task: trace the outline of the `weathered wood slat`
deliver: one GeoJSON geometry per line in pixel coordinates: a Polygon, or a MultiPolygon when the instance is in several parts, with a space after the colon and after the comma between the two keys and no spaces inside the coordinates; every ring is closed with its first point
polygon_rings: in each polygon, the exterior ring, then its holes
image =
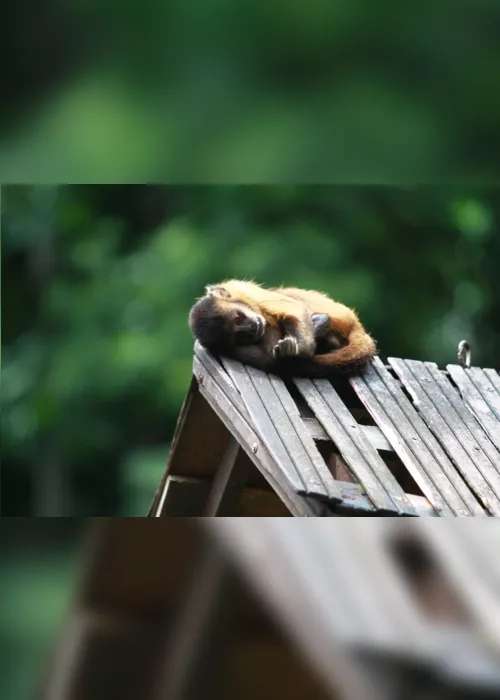
{"type": "MultiPolygon", "coordinates": [[[[166,488],[163,495],[161,513],[163,517],[189,517],[202,516],[212,485],[210,480],[172,475],[167,477],[166,488]]],[[[279,495],[273,491],[266,491],[245,486],[237,510],[249,516],[277,516],[282,517],[287,514],[279,495]]],[[[334,509],[340,514],[346,516],[356,514],[368,516],[376,515],[377,511],[364,492],[359,484],[337,481],[342,497],[342,502],[337,504],[334,509]]],[[[411,495],[407,496],[420,517],[437,517],[436,513],[424,497],[411,495]]]]}
{"type": "Polygon", "coordinates": [[[470,510],[421,438],[381,378],[388,373],[384,368],[371,367],[365,375],[351,379],[351,383],[360,399],[385,433],[402,461],[426,497],[442,515],[456,515],[461,516],[472,515],[470,510]]]}
{"type": "Polygon", "coordinates": [[[342,501],[341,491],[325,463],[314,442],[305,426],[298,409],[283,381],[278,377],[269,374],[271,384],[282,405],[284,413],[288,418],[293,428],[305,451],[305,458],[308,459],[324,487],[329,501],[342,501]]]}
{"type": "MultiPolygon", "coordinates": [[[[290,396],[287,401],[288,391],[281,380],[252,367],[246,366],[246,372],[265,409],[264,411],[254,411],[252,415],[256,429],[272,454],[278,454],[280,442],[288,459],[293,463],[305,486],[305,491],[309,495],[327,499],[331,497],[340,501],[340,494],[321,456],[311,441],[310,452],[315,454],[313,461],[292,420],[294,403],[290,396]],[[286,410],[283,402],[287,402],[288,410],[286,410]]],[[[253,392],[248,396],[247,385],[244,381],[237,386],[251,414],[252,410],[253,392]]],[[[234,363],[227,362],[227,368],[236,383],[242,376],[234,373],[234,363]]],[[[296,423],[301,424],[297,410],[296,423]]],[[[308,437],[304,430],[306,442],[308,437]]]]}
{"type": "MultiPolygon", "coordinates": [[[[291,566],[289,557],[284,554],[283,542],[279,547],[269,528],[273,522],[279,524],[280,520],[262,519],[252,521],[252,527],[237,519],[226,520],[223,524],[219,519],[206,519],[204,525],[231,554],[236,562],[262,597],[275,612],[277,621],[302,652],[310,665],[325,680],[330,691],[343,700],[371,700],[379,697],[361,671],[353,666],[353,660],[342,643],[343,635],[348,634],[352,625],[333,596],[329,596],[331,607],[322,604],[323,593],[328,594],[320,580],[321,591],[318,590],[318,578],[308,575],[308,569],[301,560],[298,568],[291,566]],[[308,584],[312,586],[312,596],[308,584]]],[[[285,530],[287,552],[294,550],[293,529],[285,530]]]]}
{"type": "Polygon", "coordinates": [[[493,515],[500,515],[500,499],[492,488],[491,482],[500,490],[500,484],[496,471],[467,430],[453,407],[436,384],[423,364],[415,361],[407,361],[396,358],[388,358],[389,362],[414,400],[427,424],[446,449],[472,490],[493,515]]]}
{"type": "MultiPolygon", "coordinates": [[[[265,391],[264,387],[256,388],[247,370],[247,366],[228,358],[224,358],[223,363],[241,397],[257,433],[278,466],[286,476],[292,488],[300,495],[317,494],[323,497],[327,496],[318,479],[309,483],[309,491],[306,485],[306,480],[288,451],[279,432],[267,410],[266,402],[270,402],[272,411],[278,412],[278,401],[274,391],[272,396],[267,391],[265,402],[258,391],[265,391]]],[[[280,429],[284,428],[280,420],[280,429]]],[[[262,374],[269,382],[266,374],[262,374]]],[[[306,477],[313,477],[309,473],[306,477]]],[[[263,377],[262,384],[266,383],[263,377]]]]}
{"type": "Polygon", "coordinates": [[[493,384],[483,370],[477,367],[472,367],[466,371],[467,373],[472,380],[477,389],[496,417],[500,422],[500,396],[498,396],[493,384]]]}
{"type": "Polygon", "coordinates": [[[216,516],[220,517],[234,515],[248,476],[249,463],[235,438],[232,435],[229,444],[215,475],[212,486],[204,510],[204,516],[216,516]]]}
{"type": "MultiPolygon", "coordinates": [[[[473,618],[473,623],[479,626],[479,631],[488,638],[499,653],[500,651],[500,597],[497,590],[492,589],[484,578],[474,565],[463,546],[463,540],[460,536],[461,528],[453,528],[451,523],[445,520],[436,527],[429,528],[424,524],[421,531],[425,537],[428,545],[437,555],[439,564],[446,576],[449,584],[453,587],[460,597],[461,601],[473,618]]],[[[499,554],[492,552],[492,557],[499,554]]]]}
{"type": "Polygon", "coordinates": [[[154,513],[160,517],[193,517],[202,515],[203,511],[211,486],[210,482],[201,479],[185,477],[178,477],[168,475],[166,481],[165,486],[162,491],[158,507],[154,513]]]}
{"type": "Polygon", "coordinates": [[[405,494],[373,447],[345,407],[329,382],[321,380],[312,381],[300,378],[293,381],[340,451],[343,457],[364,488],[367,494],[377,508],[390,513],[403,513],[413,514],[414,511],[405,494]]]}
{"type": "Polygon", "coordinates": [[[401,644],[410,644],[414,652],[429,654],[430,627],[421,610],[417,605],[416,600],[388,548],[388,541],[383,524],[391,521],[379,519],[373,523],[362,519],[354,519],[349,524],[345,540],[346,544],[357,558],[362,568],[360,575],[372,596],[372,604],[378,608],[387,621],[387,625],[392,625],[395,639],[401,644]]]}
{"type": "Polygon", "coordinates": [[[485,368],[483,371],[490,380],[496,391],[498,396],[500,397],[500,374],[496,370],[489,368],[485,368]]]}
{"type": "MultiPolygon", "coordinates": [[[[290,511],[297,516],[313,517],[324,514],[324,508],[321,503],[312,499],[299,496],[292,487],[288,477],[276,463],[257,434],[241,414],[206,367],[195,356],[194,361],[195,374],[203,375],[203,381],[200,385],[200,391],[212,408],[229,430],[236,438],[250,458],[286,504],[290,511]]],[[[234,387],[230,390],[235,391],[234,387]]]]}
{"type": "Polygon", "coordinates": [[[469,558],[477,574],[492,590],[496,590],[500,599],[500,556],[494,556],[495,552],[500,552],[500,527],[495,520],[481,520],[476,522],[473,528],[467,527],[457,527],[455,535],[460,539],[462,548],[469,558]]]}
{"type": "Polygon", "coordinates": [[[450,375],[459,388],[462,397],[496,447],[500,450],[500,424],[495,415],[474,384],[468,374],[469,371],[457,365],[447,365],[447,369],[450,375]]]}
{"type": "MultiPolygon", "coordinates": [[[[227,374],[223,373],[219,374],[220,366],[212,355],[205,350],[197,341],[195,344],[195,354],[206,367],[211,367],[212,373],[216,372],[227,393],[231,395],[233,402],[243,415],[247,413],[244,404],[238,392],[233,391],[234,386],[227,374]]],[[[392,447],[383,434],[377,426],[360,426],[377,450],[381,450],[392,451],[392,447]]],[[[308,432],[312,439],[317,440],[330,440],[330,438],[319,422],[315,417],[300,417],[306,427],[308,432]]]]}
{"type": "Polygon", "coordinates": [[[500,475],[500,452],[497,450],[484,432],[474,416],[467,407],[457,391],[452,385],[443,372],[440,371],[435,363],[426,362],[425,365],[429,372],[441,389],[460,417],[500,475]]]}
{"type": "MultiPolygon", "coordinates": [[[[379,359],[375,357],[374,366],[378,374],[412,426],[452,485],[472,514],[476,516],[485,515],[485,511],[467,485],[463,480],[443,448],[413,405],[404,393],[402,388],[379,359]]],[[[432,470],[436,469],[432,461],[432,470]]],[[[424,457],[427,463],[428,457],[424,457]]]]}

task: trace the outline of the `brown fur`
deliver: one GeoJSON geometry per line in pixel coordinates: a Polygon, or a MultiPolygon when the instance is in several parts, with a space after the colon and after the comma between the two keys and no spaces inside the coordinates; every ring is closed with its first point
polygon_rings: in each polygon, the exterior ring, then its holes
{"type": "Polygon", "coordinates": [[[365,331],[354,311],[319,292],[285,287],[266,289],[252,282],[229,280],[220,284],[207,287],[205,296],[196,303],[190,313],[189,323],[192,331],[202,345],[215,352],[229,356],[269,372],[289,373],[305,376],[325,376],[333,372],[360,372],[376,351],[375,342],[365,331]]]}

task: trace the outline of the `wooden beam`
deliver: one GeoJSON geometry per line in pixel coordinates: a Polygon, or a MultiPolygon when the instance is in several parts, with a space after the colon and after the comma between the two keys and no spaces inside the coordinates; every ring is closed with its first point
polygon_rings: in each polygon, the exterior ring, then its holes
{"type": "Polygon", "coordinates": [[[228,446],[216,473],[204,510],[204,516],[227,516],[234,515],[248,477],[249,463],[240,447],[238,440],[231,436],[228,446]]]}
{"type": "MultiPolygon", "coordinates": [[[[162,506],[163,516],[184,516],[193,517],[203,515],[211,488],[211,483],[206,480],[175,476],[168,476],[165,492],[165,501],[162,506]]],[[[235,515],[246,517],[282,517],[291,514],[275,491],[246,487],[242,491],[235,515]]],[[[343,498],[342,502],[335,508],[335,512],[345,515],[376,515],[377,511],[364,492],[360,484],[343,481],[338,481],[343,498]]],[[[425,497],[410,494],[406,494],[418,517],[437,517],[436,513],[425,497]]]]}
{"type": "Polygon", "coordinates": [[[244,600],[240,583],[229,564],[218,548],[211,543],[205,543],[205,548],[201,551],[199,564],[194,571],[190,588],[181,608],[180,615],[165,650],[165,666],[163,676],[158,683],[154,700],[203,700],[208,697],[221,697],[223,688],[222,664],[234,629],[240,618],[244,600]]]}

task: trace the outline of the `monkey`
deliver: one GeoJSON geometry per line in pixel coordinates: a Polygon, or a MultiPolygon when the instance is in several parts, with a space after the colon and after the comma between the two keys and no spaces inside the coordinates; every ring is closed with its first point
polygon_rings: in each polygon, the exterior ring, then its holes
{"type": "Polygon", "coordinates": [[[189,323],[192,333],[203,346],[217,353],[230,357],[268,372],[316,377],[327,376],[333,372],[353,373],[362,371],[376,350],[375,342],[366,332],[354,311],[320,292],[283,287],[266,289],[251,281],[228,280],[217,285],[208,285],[202,298],[190,310],[189,323]]]}

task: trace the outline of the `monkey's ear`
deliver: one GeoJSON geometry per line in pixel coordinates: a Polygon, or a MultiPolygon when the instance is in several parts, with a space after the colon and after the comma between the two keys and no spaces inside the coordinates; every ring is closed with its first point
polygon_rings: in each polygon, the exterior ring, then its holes
{"type": "Polygon", "coordinates": [[[207,296],[218,297],[226,297],[226,298],[231,296],[229,292],[222,286],[218,285],[206,285],[205,291],[207,296]]]}

